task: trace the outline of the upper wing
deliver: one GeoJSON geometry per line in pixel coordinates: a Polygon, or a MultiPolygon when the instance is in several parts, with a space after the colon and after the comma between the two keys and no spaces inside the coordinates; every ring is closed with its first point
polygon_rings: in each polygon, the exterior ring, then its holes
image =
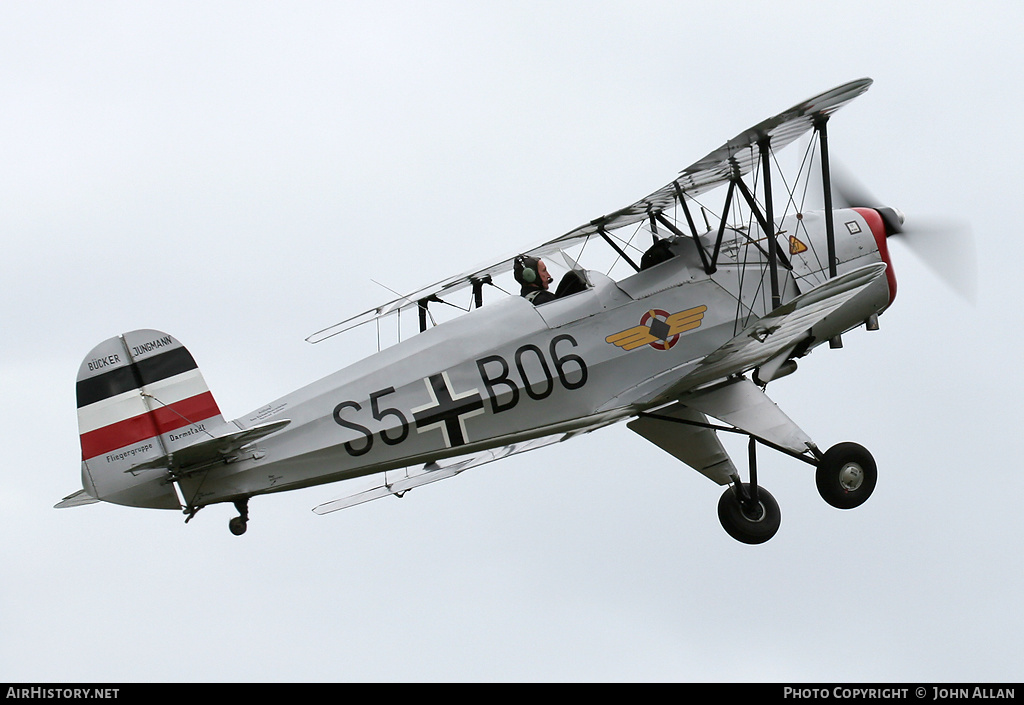
{"type": "Polygon", "coordinates": [[[694,196],[711,190],[749,173],[757,164],[759,157],[759,143],[769,137],[772,149],[777,150],[791,143],[813,128],[816,120],[829,115],[868,89],[873,82],[869,77],[847,83],[802,102],[783,112],[748,129],[692,165],[681,171],[679,177],[657,191],[629,206],[596,219],[550,242],[556,244],[597,233],[601,230],[609,230],[636,223],[647,218],[653,213],[662,212],[674,206],[681,193],[694,196]]]}
{"type": "Polygon", "coordinates": [[[759,144],[767,138],[775,150],[781,149],[812,129],[819,118],[826,117],[868,89],[872,83],[872,79],[865,78],[847,83],[802,102],[785,111],[750,128],[682,171],[676,179],[649,195],[626,207],[595,219],[565,234],[419,289],[312,334],[305,340],[315,343],[376,319],[405,309],[416,308],[421,300],[447,295],[473,286],[475,282],[488,282],[494,275],[511,271],[514,258],[520,254],[542,257],[553,254],[593,235],[632,225],[673,207],[684,194],[693,197],[728,183],[745,175],[755,168],[759,158],[759,144]]]}

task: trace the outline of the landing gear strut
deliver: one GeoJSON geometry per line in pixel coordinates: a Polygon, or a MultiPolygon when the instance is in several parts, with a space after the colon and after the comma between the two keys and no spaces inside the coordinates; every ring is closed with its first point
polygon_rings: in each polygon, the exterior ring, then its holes
{"type": "Polygon", "coordinates": [[[748,455],[750,467],[750,483],[742,483],[737,476],[734,483],[721,496],[718,506],[719,519],[726,532],[736,540],[749,544],[758,544],[766,542],[776,534],[781,524],[781,512],[778,504],[770,493],[757,485],[757,474],[755,449],[756,443],[754,438],[750,437],[748,448],[748,455]]]}
{"type": "Polygon", "coordinates": [[[248,514],[248,499],[234,501],[234,505],[240,516],[232,518],[229,522],[229,529],[233,535],[239,536],[245,533],[247,528],[248,514]]]}

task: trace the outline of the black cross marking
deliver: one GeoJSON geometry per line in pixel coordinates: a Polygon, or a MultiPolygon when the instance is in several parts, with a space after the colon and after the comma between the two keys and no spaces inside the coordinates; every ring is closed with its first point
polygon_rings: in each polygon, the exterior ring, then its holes
{"type": "Polygon", "coordinates": [[[477,389],[458,395],[454,394],[446,373],[439,373],[423,379],[432,400],[430,404],[412,410],[418,433],[436,428],[441,430],[446,447],[454,447],[464,445],[468,442],[464,432],[464,419],[484,412],[484,403],[477,389]]]}

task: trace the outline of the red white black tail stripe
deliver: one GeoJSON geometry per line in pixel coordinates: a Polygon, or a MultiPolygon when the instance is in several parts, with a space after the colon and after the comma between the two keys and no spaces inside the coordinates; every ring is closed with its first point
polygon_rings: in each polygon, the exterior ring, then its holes
{"type": "Polygon", "coordinates": [[[223,422],[218,407],[190,353],[174,338],[160,331],[139,330],[105,341],[95,348],[83,362],[76,385],[79,423],[83,460],[105,459],[109,464],[129,460],[135,463],[164,453],[166,444],[179,440],[190,442],[196,440],[190,436],[223,422]]]}

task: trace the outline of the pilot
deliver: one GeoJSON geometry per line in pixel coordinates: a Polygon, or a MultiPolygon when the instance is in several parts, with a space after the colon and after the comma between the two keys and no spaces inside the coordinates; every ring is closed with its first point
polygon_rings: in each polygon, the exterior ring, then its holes
{"type": "Polygon", "coordinates": [[[553,277],[548,273],[545,263],[538,258],[522,255],[515,259],[513,269],[515,280],[521,284],[521,295],[536,306],[553,300],[557,297],[549,289],[549,284],[553,281],[553,277]]]}

